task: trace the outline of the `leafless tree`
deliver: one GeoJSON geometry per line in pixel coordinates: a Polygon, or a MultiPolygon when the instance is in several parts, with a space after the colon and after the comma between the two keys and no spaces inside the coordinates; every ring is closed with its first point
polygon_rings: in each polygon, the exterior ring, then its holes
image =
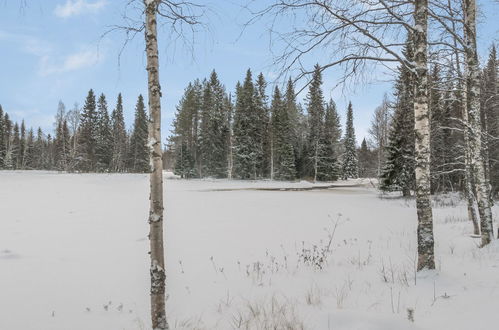
{"type": "Polygon", "coordinates": [[[378,178],[381,174],[381,168],[384,163],[385,159],[385,149],[388,143],[389,135],[390,125],[392,114],[392,109],[390,101],[385,93],[382,103],[374,111],[373,116],[371,120],[371,126],[369,130],[369,134],[371,138],[371,142],[373,143],[377,150],[377,172],[378,178]]]}
{"type": "Polygon", "coordinates": [[[149,238],[150,242],[151,311],[152,329],[157,330],[169,329],[165,305],[166,301],[166,274],[164,256],[163,223],[164,217],[163,182],[163,168],[161,134],[161,92],[159,71],[158,30],[158,17],[160,26],[166,26],[170,39],[182,41],[185,46],[191,49],[194,45],[194,36],[201,27],[206,27],[200,20],[206,11],[206,7],[190,1],[158,0],[129,0],[125,6],[122,20],[124,24],[111,26],[109,30],[104,33],[103,37],[109,33],[117,31],[125,34],[123,46],[119,53],[119,56],[131,40],[140,33],[144,33],[146,49],[148,80],[149,128],[148,144],[150,151],[150,161],[151,165],[150,184],[149,238]]]}
{"type": "Polygon", "coordinates": [[[486,170],[486,161],[483,156],[487,152],[483,152],[485,146],[481,123],[480,94],[480,73],[476,42],[476,18],[477,12],[475,0],[431,0],[430,15],[440,33],[438,46],[440,55],[451,57],[451,66],[454,70],[459,81],[458,86],[463,86],[463,116],[465,168],[466,173],[465,188],[468,204],[468,215],[473,222],[475,234],[481,231],[482,239],[482,246],[489,244],[493,237],[491,203],[489,198],[490,192],[490,186],[488,182],[486,170]],[[473,191],[475,191],[480,219],[480,229],[478,226],[474,209],[473,191]],[[461,62],[464,62],[464,75],[461,69],[461,62]],[[471,186],[473,181],[475,186],[471,186]]]}
{"type": "Polygon", "coordinates": [[[418,270],[435,268],[432,210],[430,200],[430,174],[429,111],[427,89],[428,77],[428,50],[428,0],[403,1],[375,0],[276,0],[269,6],[261,10],[253,11],[253,18],[248,24],[254,23],[264,17],[272,17],[269,29],[271,33],[272,45],[282,46],[277,52],[275,61],[283,75],[296,68],[298,72],[295,80],[308,76],[314,71],[304,65],[306,57],[320,51],[328,55],[327,63],[321,64],[321,71],[334,67],[342,69],[340,83],[350,80],[366,80],[365,74],[379,68],[393,70],[392,64],[403,65],[413,73],[415,85],[415,101],[414,105],[415,121],[416,196],[418,222],[418,270]],[[415,52],[415,58],[406,58],[402,51],[408,35],[412,35],[415,52]],[[292,26],[291,30],[280,31],[280,19],[285,20],[292,26]]]}

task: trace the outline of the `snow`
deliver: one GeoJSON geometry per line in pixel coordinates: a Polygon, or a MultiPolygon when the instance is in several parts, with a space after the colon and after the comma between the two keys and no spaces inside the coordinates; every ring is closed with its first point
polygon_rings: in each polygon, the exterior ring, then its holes
{"type": "MultiPolygon", "coordinates": [[[[477,247],[480,240],[472,237],[472,224],[466,220],[466,207],[457,194],[437,198],[434,202],[437,270],[414,273],[416,250],[416,216],[414,200],[401,198],[394,194],[378,195],[368,179],[333,183],[341,187],[326,189],[285,191],[279,189],[321,187],[330,183],[206,180],[165,180],[165,229],[167,268],[167,312],[171,329],[233,329],[238,327],[256,329],[285,324],[303,325],[305,329],[384,329],[490,329],[496,327],[499,304],[499,245],[497,240],[483,250],[477,247]],[[414,310],[414,323],[407,319],[409,309],[414,310]],[[326,249],[331,238],[331,253],[326,249]]],[[[62,174],[46,172],[2,172],[0,176],[0,329],[16,330],[149,329],[149,303],[148,206],[149,175],[113,174],[62,174]]],[[[494,206],[494,219],[498,218],[499,209],[494,206]]]]}

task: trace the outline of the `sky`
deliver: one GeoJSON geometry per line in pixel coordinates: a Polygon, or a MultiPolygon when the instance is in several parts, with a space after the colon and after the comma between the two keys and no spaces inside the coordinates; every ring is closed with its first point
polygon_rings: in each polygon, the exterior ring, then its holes
{"type": "MultiPolygon", "coordinates": [[[[129,127],[132,123],[135,103],[139,94],[147,95],[147,82],[143,35],[139,34],[124,47],[125,35],[119,31],[109,32],[113,26],[123,25],[125,21],[123,17],[128,0],[0,0],[0,103],[5,111],[16,121],[25,120],[28,127],[40,127],[46,132],[52,132],[55,113],[60,99],[70,110],[77,102],[81,108],[90,87],[98,94],[105,93],[110,111],[114,108],[118,93],[122,93],[124,101],[125,119],[129,127]]],[[[269,82],[268,95],[273,83],[278,84],[278,68],[272,65],[273,57],[266,21],[260,21],[246,28],[242,27],[250,15],[243,5],[249,0],[197,1],[207,4],[210,9],[207,27],[197,33],[191,47],[184,47],[183,43],[170,37],[167,26],[159,29],[160,71],[162,91],[162,126],[164,140],[171,134],[171,125],[177,105],[187,84],[197,78],[202,79],[208,76],[214,68],[229,92],[233,92],[237,81],[243,80],[246,70],[250,67],[255,76],[261,71],[269,82]]],[[[331,70],[323,73],[325,98],[335,100],[344,125],[346,109],[349,100],[353,104],[357,142],[368,136],[368,130],[373,111],[381,103],[384,93],[391,93],[391,83],[386,75],[376,72],[370,84],[350,84],[345,88],[337,85],[338,72],[331,70]]],[[[481,58],[486,58],[488,48],[499,32],[497,20],[486,16],[499,10],[499,6],[489,1],[478,2],[482,7],[479,29],[479,49],[481,58]]],[[[132,5],[126,12],[129,18],[139,17],[132,5]]],[[[305,96],[304,92],[299,95],[299,101],[305,96]]],[[[312,66],[314,59],[306,65],[312,66]]],[[[269,1],[259,1],[264,5],[269,1]]],[[[322,60],[318,55],[317,62],[322,60]]]]}

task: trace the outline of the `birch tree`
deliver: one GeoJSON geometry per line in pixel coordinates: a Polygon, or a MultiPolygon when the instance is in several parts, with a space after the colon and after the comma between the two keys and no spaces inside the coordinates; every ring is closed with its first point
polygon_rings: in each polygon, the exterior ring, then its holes
{"type": "Polygon", "coordinates": [[[270,27],[272,43],[282,45],[275,60],[281,70],[281,74],[285,75],[292,71],[298,71],[296,80],[313,74],[314,70],[303,66],[304,58],[308,55],[326,52],[330,61],[320,66],[321,72],[333,67],[342,67],[340,83],[349,80],[360,81],[364,77],[358,72],[365,72],[370,65],[380,68],[388,63],[399,63],[409,69],[413,74],[416,87],[414,109],[415,117],[416,171],[416,198],[418,222],[418,270],[435,268],[433,247],[434,243],[433,235],[432,212],[430,200],[430,176],[429,111],[427,91],[428,4],[427,0],[402,1],[368,0],[342,1],[324,0],[280,0],[261,10],[253,12],[253,19],[247,23],[252,23],[265,16],[273,17],[270,27]],[[415,61],[405,58],[402,51],[406,36],[411,33],[414,34],[415,61]],[[292,31],[279,31],[279,18],[288,21],[294,18],[292,31]]]}
{"type": "Polygon", "coordinates": [[[489,187],[486,179],[484,163],[482,155],[482,130],[480,118],[480,72],[478,60],[476,40],[476,4],[475,0],[464,0],[464,28],[465,44],[467,97],[467,107],[471,132],[469,140],[471,164],[474,175],[476,186],[477,200],[480,218],[480,222],[482,241],[482,246],[489,244],[493,238],[493,227],[491,207],[489,197],[489,187]]]}

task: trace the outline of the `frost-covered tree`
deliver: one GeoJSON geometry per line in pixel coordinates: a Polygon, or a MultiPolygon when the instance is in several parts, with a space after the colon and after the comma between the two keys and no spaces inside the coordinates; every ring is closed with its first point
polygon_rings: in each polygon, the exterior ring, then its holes
{"type": "Polygon", "coordinates": [[[278,87],[275,87],[271,104],[271,129],[270,127],[271,136],[270,140],[271,146],[271,177],[272,177],[278,180],[295,180],[296,174],[294,152],[292,141],[292,129],[291,122],[287,107],[285,102],[278,87]]]}
{"type": "Polygon", "coordinates": [[[358,157],[359,177],[366,178],[373,177],[377,176],[377,162],[375,153],[369,149],[366,139],[364,138],[361,143],[361,145],[358,151],[358,157]]]}
{"type": "Polygon", "coordinates": [[[234,117],[234,145],[233,149],[234,159],[234,175],[241,179],[255,179],[258,177],[260,155],[262,154],[262,146],[258,127],[260,117],[257,110],[255,99],[256,92],[252,79],[251,71],[248,69],[243,85],[236,86],[236,101],[234,117]]]}
{"type": "Polygon", "coordinates": [[[317,179],[318,170],[320,155],[323,149],[323,138],[322,140],[325,111],[325,103],[322,90],[322,75],[320,65],[315,65],[314,71],[307,96],[308,131],[307,144],[307,152],[308,162],[306,166],[308,170],[308,175],[312,176],[315,183],[317,179]]]}
{"type": "Polygon", "coordinates": [[[469,137],[469,145],[471,165],[474,176],[474,180],[476,187],[476,195],[480,219],[480,223],[482,239],[482,246],[488,245],[493,240],[493,223],[491,207],[491,202],[489,198],[490,188],[487,181],[482,147],[483,139],[481,122],[480,91],[480,73],[477,50],[476,25],[476,4],[475,0],[463,0],[464,14],[464,33],[465,45],[464,49],[466,64],[467,102],[467,106],[470,132],[469,137]]]}
{"type": "MultiPolygon", "coordinates": [[[[400,66],[398,70],[398,77],[395,83],[394,102],[394,112],[390,127],[389,137],[387,142],[386,153],[386,160],[381,171],[380,182],[380,189],[384,191],[402,191],[404,196],[410,196],[412,191],[415,187],[415,176],[414,121],[414,113],[413,109],[414,99],[414,84],[412,72],[404,66],[400,66]]],[[[404,53],[407,58],[412,58],[413,54],[413,50],[411,42],[406,42],[404,53]]]]}
{"type": "Polygon", "coordinates": [[[340,144],[341,130],[340,119],[336,109],[336,105],[331,99],[325,108],[325,112],[323,129],[321,134],[321,138],[318,164],[317,175],[317,179],[321,181],[332,181],[337,180],[341,173],[341,166],[339,157],[340,153],[340,144]]]}
{"type": "Polygon", "coordinates": [[[101,94],[98,99],[97,112],[97,121],[96,144],[97,170],[100,171],[108,171],[110,167],[111,163],[113,150],[112,131],[111,124],[107,107],[107,103],[105,95],[101,94]]]}
{"type": "Polygon", "coordinates": [[[491,186],[491,196],[497,196],[499,193],[499,71],[498,69],[499,63],[495,46],[491,46],[487,63],[482,73],[481,97],[482,121],[485,132],[484,145],[484,154],[487,162],[486,167],[491,186]]]}
{"type": "Polygon", "coordinates": [[[381,175],[381,171],[386,159],[386,148],[389,140],[390,124],[392,117],[392,113],[393,107],[386,93],[383,97],[382,103],[375,110],[371,122],[371,126],[369,130],[370,139],[374,145],[377,156],[377,176],[380,177],[381,175]]]}
{"type": "Polygon", "coordinates": [[[135,109],[135,116],[132,133],[130,139],[130,145],[128,161],[130,171],[142,173],[151,171],[150,170],[149,154],[147,145],[148,137],[148,129],[147,116],[143,96],[139,94],[135,109]]]}
{"type": "Polygon", "coordinates": [[[127,140],[128,139],[126,129],[124,118],[122,96],[120,92],[117,99],[116,106],[111,115],[111,132],[112,136],[111,141],[112,141],[111,152],[112,152],[110,168],[113,171],[120,172],[124,171],[126,167],[127,145],[128,145],[127,140]]]}
{"type": "Polygon", "coordinates": [[[79,151],[79,168],[84,171],[94,171],[96,167],[97,163],[96,151],[97,145],[97,132],[98,126],[97,121],[96,102],[95,95],[92,89],[90,89],[87,96],[81,115],[80,124],[78,145],[79,151]]]}
{"type": "Polygon", "coordinates": [[[202,92],[202,87],[199,81],[197,80],[187,86],[181,99],[178,104],[173,124],[173,135],[170,139],[175,155],[174,169],[175,173],[183,177],[188,178],[196,177],[201,175],[200,168],[201,164],[199,154],[199,143],[198,132],[202,102],[201,98],[202,92]]]}
{"type": "Polygon", "coordinates": [[[347,116],[345,128],[344,145],[344,152],[342,162],[342,177],[345,179],[358,177],[358,164],[356,142],[355,132],[353,124],[353,107],[350,101],[347,110],[347,116]]]}
{"type": "Polygon", "coordinates": [[[229,131],[228,113],[230,109],[226,102],[226,95],[224,86],[221,84],[215,71],[212,71],[210,78],[204,85],[203,97],[201,109],[202,116],[201,128],[199,142],[202,161],[202,175],[221,178],[227,176],[228,137],[229,131]]]}

